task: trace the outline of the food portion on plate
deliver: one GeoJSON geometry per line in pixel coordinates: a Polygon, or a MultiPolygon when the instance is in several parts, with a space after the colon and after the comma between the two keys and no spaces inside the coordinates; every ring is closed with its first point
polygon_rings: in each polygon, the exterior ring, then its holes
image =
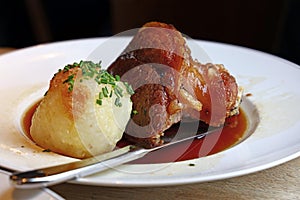
{"type": "Polygon", "coordinates": [[[80,61],[82,62],[66,66],[61,70],[55,74],[50,83],[50,87],[40,103],[33,116],[30,131],[30,135],[34,142],[45,149],[68,156],[79,158],[83,158],[111,151],[115,148],[117,142],[121,139],[132,110],[132,104],[130,97],[133,92],[131,87],[127,84],[120,81],[118,76],[112,76],[105,70],[101,69],[100,64],[96,64],[89,61],[80,61]]]}
{"type": "Polygon", "coordinates": [[[108,69],[109,72],[115,75],[119,75],[121,79],[129,83],[135,89],[135,93],[131,98],[133,102],[133,109],[137,111],[137,114],[133,116],[126,127],[125,136],[128,140],[148,148],[160,145],[164,142],[162,138],[164,132],[174,124],[184,119],[201,120],[211,126],[222,126],[228,117],[238,114],[242,90],[237,84],[235,78],[220,64],[213,64],[211,63],[203,64],[192,58],[190,50],[186,43],[185,39],[182,35],[174,26],[157,22],[149,22],[143,26],[133,38],[124,51],[108,69]]]}
{"type": "Polygon", "coordinates": [[[111,151],[115,148],[117,143],[122,137],[135,144],[146,148],[150,148],[164,144],[163,136],[165,131],[175,124],[185,120],[192,121],[202,121],[211,126],[223,126],[226,119],[238,114],[243,90],[238,86],[234,77],[220,64],[202,63],[193,58],[185,39],[180,32],[171,25],[157,22],[151,22],[144,25],[133,38],[120,56],[104,71],[100,65],[87,61],[68,65],[54,75],[47,92],[33,115],[30,134],[34,142],[43,148],[65,155],[78,158],[83,158],[111,151]]]}

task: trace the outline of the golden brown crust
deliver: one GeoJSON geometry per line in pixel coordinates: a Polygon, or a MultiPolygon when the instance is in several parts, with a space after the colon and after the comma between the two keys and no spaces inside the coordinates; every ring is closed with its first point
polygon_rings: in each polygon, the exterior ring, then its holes
{"type": "Polygon", "coordinates": [[[66,83],[64,83],[68,78],[70,76],[74,74],[75,74],[74,80],[75,79],[76,79],[77,74],[80,69],[79,67],[75,67],[77,68],[72,68],[66,71],[62,70],[61,70],[55,74],[53,78],[51,79],[49,89],[46,96],[49,95],[50,95],[54,92],[55,92],[59,91],[62,99],[64,99],[64,101],[62,101],[62,105],[64,106],[64,111],[65,109],[66,113],[70,120],[73,120],[73,118],[72,103],[73,93],[69,91],[69,85],[66,83]]]}

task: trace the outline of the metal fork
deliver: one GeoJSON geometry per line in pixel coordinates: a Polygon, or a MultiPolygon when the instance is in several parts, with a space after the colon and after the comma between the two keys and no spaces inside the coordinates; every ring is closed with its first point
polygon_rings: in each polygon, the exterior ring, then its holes
{"type": "Polygon", "coordinates": [[[103,171],[137,159],[142,157],[151,152],[179,143],[197,138],[200,139],[211,133],[221,129],[222,128],[216,128],[200,134],[182,138],[176,138],[170,142],[160,146],[148,149],[142,148],[137,146],[131,145],[112,151],[112,152],[89,158],[78,161],[51,167],[22,172],[16,172],[9,176],[12,183],[16,188],[29,189],[45,187],[61,183],[83,177],[103,171]]]}

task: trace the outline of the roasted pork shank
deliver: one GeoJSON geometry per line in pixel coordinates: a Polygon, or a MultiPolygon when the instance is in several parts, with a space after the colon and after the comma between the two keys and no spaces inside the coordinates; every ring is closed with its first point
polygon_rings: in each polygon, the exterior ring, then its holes
{"type": "Polygon", "coordinates": [[[226,118],[234,114],[238,114],[239,89],[235,80],[222,65],[206,64],[202,64],[192,58],[190,50],[182,34],[171,25],[157,22],[150,22],[140,28],[129,44],[118,58],[109,66],[108,70],[111,74],[120,76],[122,81],[125,81],[132,85],[136,93],[131,97],[134,112],[131,119],[127,125],[125,135],[126,139],[143,146],[149,148],[163,144],[161,137],[168,128],[185,118],[203,121],[211,126],[220,126],[224,124],[226,118]]]}

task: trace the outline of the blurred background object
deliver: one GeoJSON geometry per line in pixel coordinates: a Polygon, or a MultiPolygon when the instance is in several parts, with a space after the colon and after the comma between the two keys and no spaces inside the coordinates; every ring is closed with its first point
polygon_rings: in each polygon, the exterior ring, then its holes
{"type": "Polygon", "coordinates": [[[296,63],[300,64],[300,0],[212,0],[208,1],[180,0],[87,0],[68,1],[48,0],[22,0],[16,1],[0,0],[0,46],[20,48],[42,43],[83,38],[109,36],[130,29],[139,27],[149,21],[159,21],[173,24],[176,28],[192,38],[228,43],[248,47],[277,55],[296,63]]]}

